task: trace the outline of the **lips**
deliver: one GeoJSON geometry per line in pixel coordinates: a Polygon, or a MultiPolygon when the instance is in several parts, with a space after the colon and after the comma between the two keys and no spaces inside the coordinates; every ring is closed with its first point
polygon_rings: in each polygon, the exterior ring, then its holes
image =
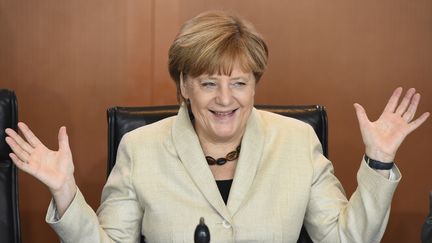
{"type": "Polygon", "coordinates": [[[215,116],[220,117],[225,117],[233,115],[237,110],[238,109],[233,109],[235,110],[225,111],[216,111],[210,110],[210,112],[212,112],[215,116]]]}

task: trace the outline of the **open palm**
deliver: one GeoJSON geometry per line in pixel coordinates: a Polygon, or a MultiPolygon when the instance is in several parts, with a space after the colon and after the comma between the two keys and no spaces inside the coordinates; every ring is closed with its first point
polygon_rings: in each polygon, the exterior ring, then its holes
{"type": "Polygon", "coordinates": [[[48,149],[33,133],[24,123],[20,122],[18,126],[25,139],[24,139],[13,130],[11,129],[6,129],[7,136],[6,141],[14,152],[9,155],[17,167],[35,177],[47,186],[53,193],[61,189],[68,180],[73,180],[74,164],[73,166],[72,156],[65,127],[61,127],[58,134],[59,150],[55,151],[48,149]]]}
{"type": "Polygon", "coordinates": [[[397,88],[393,93],[379,119],[373,122],[369,120],[363,107],[358,104],[354,104],[363,140],[366,147],[366,154],[373,159],[385,162],[392,162],[399,147],[407,135],[419,127],[427,119],[430,114],[427,112],[423,114],[418,118],[413,121],[420,99],[420,94],[416,93],[414,88],[409,89],[399,104],[399,102],[402,92],[402,88],[397,88]]]}

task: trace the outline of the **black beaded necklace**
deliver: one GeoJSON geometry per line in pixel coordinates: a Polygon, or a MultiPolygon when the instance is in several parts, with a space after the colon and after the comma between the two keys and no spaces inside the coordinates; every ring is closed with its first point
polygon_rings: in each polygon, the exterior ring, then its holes
{"type": "Polygon", "coordinates": [[[207,156],[205,157],[207,161],[208,165],[219,165],[219,166],[223,165],[228,161],[232,161],[238,159],[240,152],[241,147],[239,144],[236,149],[236,150],[230,152],[224,157],[216,159],[210,156],[207,156]]]}

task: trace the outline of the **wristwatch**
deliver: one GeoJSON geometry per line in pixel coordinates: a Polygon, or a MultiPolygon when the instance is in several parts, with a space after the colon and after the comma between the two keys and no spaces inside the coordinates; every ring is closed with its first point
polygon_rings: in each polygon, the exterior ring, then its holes
{"type": "Polygon", "coordinates": [[[393,168],[394,164],[394,162],[386,163],[380,161],[374,160],[370,158],[369,158],[365,153],[364,158],[366,162],[369,166],[370,167],[374,169],[381,170],[389,170],[393,168]]]}

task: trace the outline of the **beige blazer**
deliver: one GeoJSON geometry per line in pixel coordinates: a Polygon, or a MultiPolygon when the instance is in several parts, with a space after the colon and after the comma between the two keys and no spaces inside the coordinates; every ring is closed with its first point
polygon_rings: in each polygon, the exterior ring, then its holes
{"type": "Polygon", "coordinates": [[[96,214],[86,203],[82,194],[78,191],[73,201],[61,219],[55,219],[55,205],[51,202],[46,219],[64,242],[138,242],[141,234],[145,235],[147,242],[193,242],[193,234],[200,217],[204,217],[211,233],[211,242],[296,242],[303,222],[314,242],[379,242],[386,228],[392,196],[401,176],[398,170],[394,169],[397,179],[393,181],[386,179],[371,169],[362,161],[357,175],[358,187],[348,202],[340,184],[334,175],[332,165],[322,154],[321,146],[312,128],[303,122],[271,113],[253,109],[242,141],[242,147],[227,205],[224,204],[186,110],[183,106],[177,116],[137,129],[125,135],[119,146],[116,164],[103,190],[101,204],[96,214]]]}

